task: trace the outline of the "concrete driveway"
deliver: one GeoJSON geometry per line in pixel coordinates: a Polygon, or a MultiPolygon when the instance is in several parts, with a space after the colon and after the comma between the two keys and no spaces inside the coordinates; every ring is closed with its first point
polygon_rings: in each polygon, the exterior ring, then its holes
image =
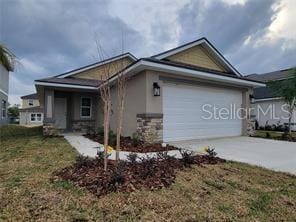
{"type": "Polygon", "coordinates": [[[229,160],[239,161],[267,168],[278,171],[286,172],[296,174],[296,143],[294,142],[279,141],[275,140],[247,137],[231,137],[227,138],[214,139],[202,140],[195,140],[175,142],[169,143],[182,148],[189,149],[195,151],[202,151],[205,146],[209,145],[210,147],[215,149],[219,157],[229,160]]]}

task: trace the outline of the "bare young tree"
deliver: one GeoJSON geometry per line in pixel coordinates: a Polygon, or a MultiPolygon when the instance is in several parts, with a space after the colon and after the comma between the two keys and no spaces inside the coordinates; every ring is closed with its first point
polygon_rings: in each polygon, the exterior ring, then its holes
{"type": "Polygon", "coordinates": [[[124,63],[122,59],[121,61],[118,70],[120,70],[117,75],[117,83],[116,87],[117,91],[117,120],[116,137],[117,135],[116,142],[116,161],[120,160],[119,159],[120,146],[122,129],[123,121],[123,117],[125,104],[126,86],[126,76],[123,71],[124,67],[124,63]]]}
{"type": "MultiPolygon", "coordinates": [[[[110,119],[111,111],[111,106],[110,79],[111,75],[115,74],[116,71],[117,79],[116,85],[117,99],[117,112],[116,135],[116,159],[118,162],[119,158],[120,146],[122,130],[124,109],[125,105],[126,85],[126,77],[124,74],[123,70],[127,64],[123,59],[118,62],[110,63],[103,64],[104,74],[100,75],[100,79],[103,83],[100,87],[100,92],[104,105],[104,152],[106,157],[107,155],[108,144],[109,136],[110,119]]],[[[106,54],[100,45],[96,40],[98,54],[100,58],[100,60],[104,61],[104,55],[106,54]]],[[[123,35],[122,38],[121,49],[123,55],[123,35]]],[[[107,158],[105,158],[105,164],[107,168],[107,158]]]]}
{"type": "MultiPolygon", "coordinates": [[[[102,67],[103,71],[102,73],[98,73],[98,79],[102,82],[99,88],[100,94],[103,102],[104,112],[104,118],[103,122],[104,126],[104,168],[105,172],[107,170],[108,160],[108,156],[109,136],[110,121],[111,109],[111,103],[110,82],[110,78],[112,74],[112,64],[107,62],[103,63],[101,67],[102,67]]],[[[105,53],[100,44],[96,41],[98,55],[101,61],[105,61],[105,53]]]]}

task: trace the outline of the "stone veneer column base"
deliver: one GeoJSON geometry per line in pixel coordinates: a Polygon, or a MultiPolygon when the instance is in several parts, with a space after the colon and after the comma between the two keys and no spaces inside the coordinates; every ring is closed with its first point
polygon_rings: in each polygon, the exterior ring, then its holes
{"type": "Polygon", "coordinates": [[[254,119],[248,119],[247,122],[247,135],[250,136],[254,136],[256,132],[255,126],[256,124],[255,125],[256,120],[254,119]]]}
{"type": "Polygon", "coordinates": [[[43,126],[43,135],[48,136],[56,136],[58,135],[58,131],[55,126],[54,123],[50,122],[46,122],[48,123],[44,123],[43,126]]]}
{"type": "Polygon", "coordinates": [[[158,142],[162,142],[163,140],[163,114],[159,113],[144,113],[142,114],[137,114],[137,132],[140,136],[142,140],[149,143],[158,142]]]}

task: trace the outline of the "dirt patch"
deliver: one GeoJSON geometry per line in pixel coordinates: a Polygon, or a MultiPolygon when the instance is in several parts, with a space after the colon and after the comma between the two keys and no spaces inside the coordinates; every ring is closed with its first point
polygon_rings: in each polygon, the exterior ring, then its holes
{"type": "Polygon", "coordinates": [[[224,162],[224,160],[216,157],[211,157],[207,155],[200,155],[188,157],[189,156],[179,159],[165,155],[157,158],[143,158],[138,161],[134,158],[127,161],[120,161],[117,165],[115,161],[108,160],[108,171],[103,170],[103,159],[90,159],[86,157],[79,157],[74,165],[67,167],[60,171],[55,172],[52,181],[64,180],[73,182],[74,184],[85,188],[97,196],[104,195],[108,193],[117,191],[130,192],[138,190],[147,189],[153,190],[168,187],[175,181],[176,175],[176,171],[189,167],[193,164],[201,165],[202,164],[216,164],[220,162],[224,162]]]}
{"type": "MultiPolygon", "coordinates": [[[[135,152],[139,153],[156,152],[160,152],[172,150],[178,150],[178,148],[170,145],[166,145],[164,148],[161,143],[152,143],[154,144],[145,143],[142,141],[136,141],[132,139],[130,138],[132,137],[122,137],[121,140],[121,151],[135,152]]],[[[101,144],[104,144],[104,139],[102,136],[96,135],[92,135],[88,134],[84,136],[92,140],[101,144]]],[[[115,144],[110,141],[109,142],[111,146],[115,146],[115,144]]]]}

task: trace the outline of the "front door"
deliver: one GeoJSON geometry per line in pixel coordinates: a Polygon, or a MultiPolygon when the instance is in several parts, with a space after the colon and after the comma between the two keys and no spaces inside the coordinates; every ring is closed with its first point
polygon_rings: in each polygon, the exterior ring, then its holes
{"type": "Polygon", "coordinates": [[[55,98],[55,122],[58,129],[66,129],[67,123],[67,99],[65,98],[55,98]]]}

